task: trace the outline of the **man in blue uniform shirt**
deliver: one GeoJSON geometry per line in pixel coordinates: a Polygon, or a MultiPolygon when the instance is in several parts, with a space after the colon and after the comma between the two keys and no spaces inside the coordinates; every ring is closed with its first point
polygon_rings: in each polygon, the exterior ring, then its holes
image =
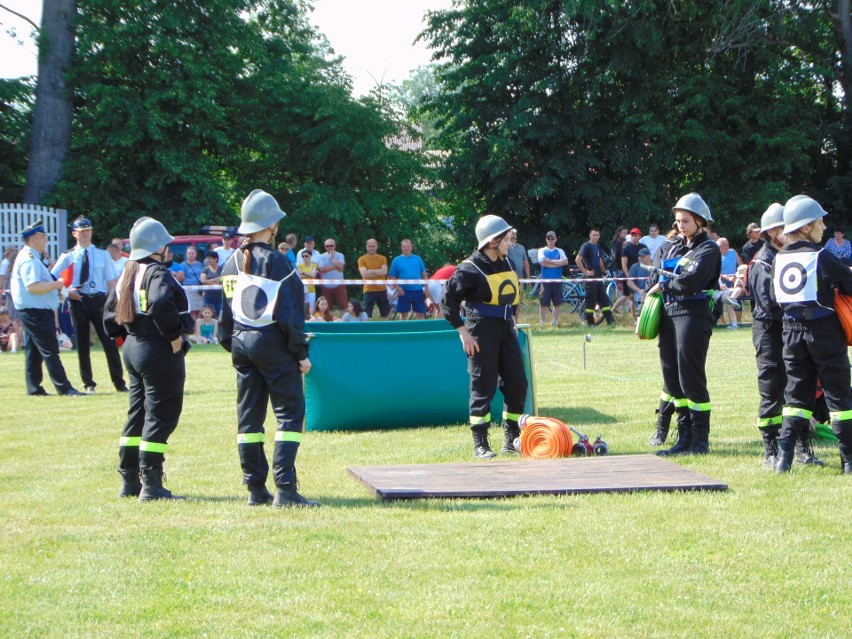
{"type": "Polygon", "coordinates": [[[69,293],[71,317],[77,337],[77,351],[81,378],[88,394],[94,394],[96,386],[92,371],[90,351],[91,346],[90,335],[93,326],[104,349],[112,382],[118,392],[127,392],[121,360],[116,342],[107,335],[103,323],[103,315],[107,294],[113,287],[118,276],[109,253],[92,245],[93,228],[90,219],[80,216],[72,224],[72,235],[77,241],[76,246],[61,255],[51,270],[52,275],[58,277],[68,268],[73,266],[73,274],[69,293]]]}
{"type": "Polygon", "coordinates": [[[24,329],[25,373],[27,393],[32,396],[49,395],[41,385],[43,378],[42,361],[46,367],[57,392],[61,395],[74,396],[82,394],[71,385],[59,356],[59,347],[56,335],[55,311],[60,301],[59,292],[63,287],[62,281],[54,278],[43,261],[47,239],[43,222],[39,220],[23,229],[22,236],[24,243],[13,268],[11,279],[11,293],[24,329]]]}

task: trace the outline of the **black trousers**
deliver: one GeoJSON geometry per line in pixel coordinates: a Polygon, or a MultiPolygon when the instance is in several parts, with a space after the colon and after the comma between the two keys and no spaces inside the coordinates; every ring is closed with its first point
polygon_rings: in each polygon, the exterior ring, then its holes
{"type": "Polygon", "coordinates": [[[469,407],[471,419],[471,425],[475,427],[474,418],[483,418],[490,414],[491,404],[498,386],[505,397],[505,412],[519,415],[523,413],[528,387],[520,345],[511,321],[499,319],[483,318],[472,321],[468,319],[466,326],[479,345],[479,352],[468,358],[468,371],[470,375],[470,398],[469,407]]]}
{"type": "Polygon", "coordinates": [[[128,417],[123,429],[119,450],[119,471],[131,471],[149,466],[161,466],[166,452],[168,439],[177,426],[182,410],[185,380],[185,349],[174,354],[169,341],[163,337],[144,339],[129,335],[124,344],[124,362],[129,378],[129,402],[128,417]]]}
{"type": "Polygon", "coordinates": [[[91,296],[83,296],[80,301],[70,300],[71,318],[77,338],[77,347],[80,375],[84,385],[88,387],[96,387],[92,372],[90,349],[90,328],[93,324],[105,353],[112,383],[117,388],[125,388],[125,383],[119,350],[115,340],[108,336],[103,325],[103,313],[107,295],[95,295],[91,296]]]}
{"type": "Polygon", "coordinates": [[[606,292],[606,288],[603,282],[598,281],[596,282],[588,282],[584,283],[586,299],[586,312],[593,314],[597,305],[599,305],[602,312],[610,311],[611,302],[606,292]]]}
{"type": "Polygon", "coordinates": [[[712,319],[709,309],[702,307],[693,314],[671,316],[664,311],[661,317],[659,336],[659,343],[661,367],[665,387],[672,396],[677,399],[685,398],[696,404],[710,403],[705,367],[710,337],[712,333],[712,319]]]}
{"type": "Polygon", "coordinates": [[[763,320],[753,320],[752,327],[752,338],[756,353],[757,377],[760,400],[758,417],[760,426],[779,425],[784,402],[784,390],[786,386],[787,378],[783,358],[782,326],[780,322],[763,320]],[[765,420],[775,420],[771,424],[765,420]]]}
{"type": "Polygon", "coordinates": [[[387,318],[390,312],[390,304],[387,296],[387,292],[384,290],[382,291],[372,291],[364,293],[364,310],[369,318],[373,317],[372,316],[374,305],[378,306],[380,316],[383,318],[387,318]]]}
{"type": "Polygon", "coordinates": [[[21,321],[23,329],[23,345],[25,353],[25,376],[27,393],[31,395],[43,391],[42,385],[43,377],[42,362],[47,369],[48,374],[58,394],[65,394],[72,388],[59,355],[59,346],[56,335],[54,310],[46,309],[18,309],[18,315],[21,321]]]}
{"type": "Polygon", "coordinates": [[[829,410],[832,414],[831,425],[833,431],[840,441],[841,449],[852,453],[852,400],[850,396],[850,365],[843,330],[836,315],[803,325],[785,321],[783,328],[783,356],[787,377],[784,399],[786,409],[780,438],[785,441],[793,441],[801,430],[809,425],[807,415],[795,415],[790,409],[802,409],[812,413],[815,403],[817,380],[821,383],[829,410]]]}
{"type": "Polygon", "coordinates": [[[232,344],[232,362],[237,373],[238,446],[244,483],[255,486],[264,484],[268,475],[268,464],[264,451],[264,423],[270,401],[277,423],[273,459],[273,477],[277,487],[297,482],[295,463],[301,439],[305,410],[303,380],[297,360],[287,349],[287,338],[276,328],[263,330],[238,330],[234,332],[232,344]]]}

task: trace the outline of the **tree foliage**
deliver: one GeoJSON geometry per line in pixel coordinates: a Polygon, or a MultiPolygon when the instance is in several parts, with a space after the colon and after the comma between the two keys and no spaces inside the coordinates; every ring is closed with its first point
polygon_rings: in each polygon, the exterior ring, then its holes
{"type": "Polygon", "coordinates": [[[581,239],[591,225],[603,225],[605,233],[621,224],[646,226],[652,221],[668,222],[670,206],[684,191],[697,190],[706,197],[723,232],[740,233],[745,223],[758,217],[768,204],[804,190],[843,211],[849,202],[827,188],[831,176],[849,175],[839,148],[843,138],[827,129],[827,122],[840,121],[832,90],[836,44],[827,13],[814,10],[797,19],[783,6],[807,4],[762,0],[698,3],[675,0],[631,0],[603,2],[587,0],[531,0],[522,4],[506,0],[472,0],[458,3],[452,10],[432,13],[424,36],[442,62],[437,76],[444,90],[422,102],[420,109],[436,122],[438,144],[449,153],[443,178],[449,189],[474,189],[489,209],[505,212],[517,224],[539,233],[551,227],[581,239]]]}
{"type": "Polygon", "coordinates": [[[91,213],[104,233],[126,235],[133,220],[142,215],[157,216],[172,232],[195,232],[200,225],[215,223],[236,224],[240,201],[255,187],[272,192],[289,215],[282,230],[304,234],[343,236],[359,249],[371,234],[387,245],[434,220],[428,198],[414,186],[424,179],[421,158],[386,146],[385,139],[395,133],[397,124],[376,102],[352,100],[350,81],[307,19],[308,5],[300,0],[190,0],[178,3],[161,0],[90,0],[79,7],[77,58],[71,76],[74,89],[74,130],[71,154],[63,180],[51,197],[70,211],[91,213]]]}
{"type": "Polygon", "coordinates": [[[18,80],[0,79],[0,202],[22,202],[27,159],[27,139],[30,123],[29,116],[33,93],[32,87],[28,81],[18,80]]]}

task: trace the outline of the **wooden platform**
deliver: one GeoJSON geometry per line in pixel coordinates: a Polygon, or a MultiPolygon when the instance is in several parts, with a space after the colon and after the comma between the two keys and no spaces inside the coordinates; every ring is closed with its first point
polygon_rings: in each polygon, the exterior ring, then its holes
{"type": "Polygon", "coordinates": [[[384,500],[428,498],[492,498],[538,494],[577,494],[602,492],[728,490],[726,484],[654,455],[630,455],[548,460],[524,460],[464,463],[350,467],[348,472],[366,485],[377,498],[384,500]]]}

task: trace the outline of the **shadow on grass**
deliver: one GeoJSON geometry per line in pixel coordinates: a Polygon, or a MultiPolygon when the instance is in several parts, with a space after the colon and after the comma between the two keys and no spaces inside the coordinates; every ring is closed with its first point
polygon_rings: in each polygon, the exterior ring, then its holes
{"type": "Polygon", "coordinates": [[[585,424],[614,424],[618,421],[614,416],[604,413],[590,407],[583,407],[577,406],[565,408],[556,408],[544,405],[539,407],[539,411],[540,415],[544,415],[558,419],[569,425],[580,423],[585,424]]]}

